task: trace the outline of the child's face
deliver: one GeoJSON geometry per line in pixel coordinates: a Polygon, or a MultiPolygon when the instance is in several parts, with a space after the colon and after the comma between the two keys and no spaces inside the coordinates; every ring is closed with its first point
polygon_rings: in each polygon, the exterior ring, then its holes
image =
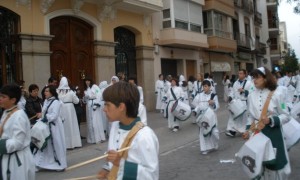
{"type": "Polygon", "coordinates": [[[10,97],[4,94],[0,94],[0,107],[6,109],[8,109],[15,105],[16,98],[15,100],[15,98],[8,98],[10,97]]]}
{"type": "Polygon", "coordinates": [[[203,89],[205,93],[209,93],[210,91],[210,86],[206,85],[205,86],[204,84],[203,89]]]}
{"type": "Polygon", "coordinates": [[[121,111],[120,108],[113,104],[114,103],[109,102],[105,102],[104,104],[104,108],[103,110],[106,114],[107,117],[109,121],[113,121],[120,120],[120,115],[121,111]]]}

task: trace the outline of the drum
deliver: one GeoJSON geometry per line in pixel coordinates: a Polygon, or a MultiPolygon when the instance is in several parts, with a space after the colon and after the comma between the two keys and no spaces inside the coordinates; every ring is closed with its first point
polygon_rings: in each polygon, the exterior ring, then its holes
{"type": "Polygon", "coordinates": [[[239,99],[233,99],[228,105],[228,109],[232,114],[234,120],[241,116],[245,113],[247,108],[245,103],[239,99]]]}
{"type": "Polygon", "coordinates": [[[51,136],[49,128],[49,126],[45,123],[40,120],[36,122],[31,129],[31,142],[36,145],[37,148],[41,150],[43,150],[47,145],[47,141],[50,137],[51,136]]]}
{"type": "Polygon", "coordinates": [[[178,120],[183,121],[187,120],[191,115],[191,107],[187,104],[177,100],[177,101],[174,102],[171,109],[171,112],[178,120]]]}
{"type": "Polygon", "coordinates": [[[292,119],[287,123],[282,125],[283,131],[283,136],[285,140],[285,142],[287,149],[289,149],[298,142],[299,142],[300,138],[300,125],[294,118],[290,118],[292,119]]]}
{"type": "Polygon", "coordinates": [[[241,164],[242,168],[249,178],[249,179],[253,179],[261,175],[262,171],[262,167],[264,162],[270,161],[275,159],[275,150],[274,150],[270,139],[262,133],[260,132],[249,139],[241,148],[237,154],[236,152],[236,156],[238,160],[241,164]]]}
{"type": "Polygon", "coordinates": [[[291,111],[291,115],[295,120],[300,121],[300,102],[296,103],[293,107],[291,111]]]}
{"type": "Polygon", "coordinates": [[[197,125],[201,128],[201,130],[203,133],[204,137],[205,137],[211,134],[212,130],[216,125],[217,124],[217,120],[216,116],[214,112],[211,108],[207,108],[206,110],[197,111],[196,114],[197,118],[196,121],[197,125]]]}

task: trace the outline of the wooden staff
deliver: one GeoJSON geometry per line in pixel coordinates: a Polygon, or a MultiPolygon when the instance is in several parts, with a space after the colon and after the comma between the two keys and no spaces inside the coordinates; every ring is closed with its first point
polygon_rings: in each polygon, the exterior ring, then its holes
{"type": "MultiPolygon", "coordinates": [[[[109,154],[104,154],[106,155],[103,155],[99,157],[83,162],[69,167],[65,169],[67,170],[65,171],[71,170],[75,168],[77,168],[83,166],[87,164],[89,164],[96,161],[107,157],[108,155],[109,154]]],[[[126,147],[117,151],[118,153],[126,150],[130,149],[130,145],[129,147],[126,147]]]]}
{"type": "Polygon", "coordinates": [[[98,179],[98,176],[96,175],[92,176],[88,176],[76,178],[64,179],[67,180],[89,180],[98,179]]]}
{"type": "Polygon", "coordinates": [[[32,120],[38,116],[36,115],[35,115],[31,117],[30,116],[29,120],[32,120]]]}

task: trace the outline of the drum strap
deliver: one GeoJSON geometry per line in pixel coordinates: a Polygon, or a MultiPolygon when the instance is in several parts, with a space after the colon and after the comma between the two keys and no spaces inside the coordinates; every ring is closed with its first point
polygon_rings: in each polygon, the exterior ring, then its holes
{"type": "Polygon", "coordinates": [[[250,127],[250,131],[255,133],[256,134],[261,131],[264,127],[265,125],[262,120],[263,117],[266,116],[269,104],[272,96],[274,92],[275,91],[270,91],[268,95],[262,110],[259,121],[258,122],[258,123],[253,122],[250,127]]]}
{"type": "Polygon", "coordinates": [[[18,110],[17,106],[16,106],[10,111],[9,111],[8,115],[6,117],[3,121],[0,127],[0,138],[2,135],[4,126],[7,121],[11,116],[12,114],[18,110]]]}
{"type": "MultiPolygon", "coordinates": [[[[130,146],[134,138],[138,131],[142,129],[145,125],[140,121],[138,121],[133,127],[130,131],[126,137],[126,138],[122,144],[121,149],[130,146]]],[[[113,165],[113,166],[108,175],[108,180],[115,180],[117,179],[117,175],[119,168],[118,166],[113,165]]],[[[122,158],[127,159],[128,154],[128,150],[120,152],[119,153],[120,157],[124,157],[122,158]]]]}
{"type": "Polygon", "coordinates": [[[171,92],[171,93],[174,99],[177,100],[177,99],[173,91],[172,87],[170,88],[171,92]]]}

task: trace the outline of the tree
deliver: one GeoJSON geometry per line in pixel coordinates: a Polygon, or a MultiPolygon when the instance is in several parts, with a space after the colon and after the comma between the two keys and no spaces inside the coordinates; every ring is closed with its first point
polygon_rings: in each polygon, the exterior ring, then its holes
{"type": "Polygon", "coordinates": [[[292,49],[290,49],[284,57],[284,63],[281,68],[284,73],[287,72],[296,72],[298,69],[299,71],[298,60],[296,56],[295,51],[292,49]]]}
{"type": "MultiPolygon", "coordinates": [[[[300,0],[286,0],[287,3],[292,4],[292,2],[294,6],[295,4],[294,9],[294,13],[299,14],[300,16],[300,0]]],[[[277,0],[277,2],[278,4],[282,2],[284,0],[277,0]]]]}

